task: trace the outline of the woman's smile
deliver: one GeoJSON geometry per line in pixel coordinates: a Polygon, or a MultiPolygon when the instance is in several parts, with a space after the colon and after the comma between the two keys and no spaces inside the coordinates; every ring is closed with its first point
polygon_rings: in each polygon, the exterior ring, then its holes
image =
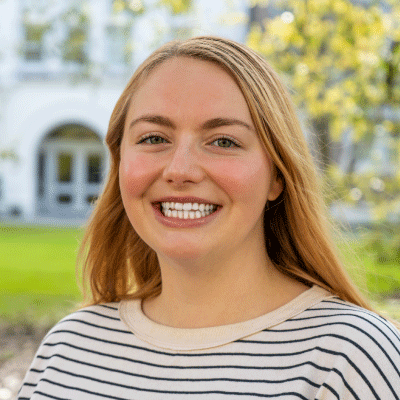
{"type": "Polygon", "coordinates": [[[200,226],[208,222],[214,218],[206,218],[217,212],[217,211],[222,206],[200,198],[194,197],[164,197],[152,203],[157,221],[166,226],[180,228],[191,228],[200,226]]]}
{"type": "Polygon", "coordinates": [[[219,205],[207,200],[195,197],[165,197],[154,202],[154,206],[166,217],[182,219],[198,219],[206,217],[216,211],[219,205]]]}
{"type": "Polygon", "coordinates": [[[164,216],[175,218],[184,219],[195,219],[204,218],[212,213],[217,210],[217,205],[212,204],[196,203],[162,202],[161,205],[161,211],[164,216]]]}
{"type": "Polygon", "coordinates": [[[219,257],[253,251],[255,247],[265,249],[263,234],[263,215],[266,202],[277,198],[282,189],[280,181],[276,179],[274,168],[257,135],[245,100],[239,88],[231,77],[219,67],[207,62],[182,58],[175,58],[164,63],[153,71],[135,94],[129,106],[121,148],[120,179],[121,194],[127,214],[135,230],[144,241],[160,255],[176,259],[201,257],[218,251],[219,257]]]}

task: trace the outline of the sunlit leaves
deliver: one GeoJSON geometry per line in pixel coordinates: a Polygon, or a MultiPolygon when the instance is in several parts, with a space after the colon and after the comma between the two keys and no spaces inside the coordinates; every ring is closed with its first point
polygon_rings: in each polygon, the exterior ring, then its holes
{"type": "Polygon", "coordinates": [[[274,36],[279,38],[281,42],[280,48],[283,50],[288,47],[293,36],[295,32],[294,26],[290,23],[285,22],[282,18],[277,18],[272,20],[269,26],[269,30],[274,36]]]}
{"type": "MultiPolygon", "coordinates": [[[[400,220],[400,168],[391,168],[400,165],[400,2],[396,0],[386,0],[386,6],[381,8],[371,4],[361,4],[348,0],[277,0],[274,16],[278,7],[281,11],[276,17],[266,20],[262,28],[255,26],[250,31],[248,45],[262,54],[284,77],[291,87],[296,104],[310,119],[310,126],[322,128],[321,120],[328,123],[317,133],[322,141],[321,152],[334,142],[340,143],[344,134],[348,135],[355,157],[353,161],[349,160],[350,173],[343,172],[336,164],[327,165],[325,177],[337,188],[331,194],[332,200],[344,200],[355,205],[369,206],[374,224],[381,224],[386,221],[400,220]],[[359,157],[370,158],[369,167],[357,165],[359,157]],[[386,137],[378,137],[383,131],[386,137]]],[[[392,246],[397,246],[396,254],[400,254],[400,233],[399,238],[392,246]]]]}
{"type": "Polygon", "coordinates": [[[192,0],[160,0],[160,4],[167,7],[171,13],[175,14],[186,13],[189,11],[192,5],[192,0]]]}
{"type": "Polygon", "coordinates": [[[113,0],[112,7],[113,8],[113,12],[117,14],[122,12],[126,12],[133,15],[137,15],[142,14],[145,10],[143,2],[140,0],[113,0]]]}
{"type": "Polygon", "coordinates": [[[294,89],[297,104],[305,109],[313,119],[328,115],[331,135],[337,141],[342,133],[336,130],[353,123],[357,124],[357,136],[366,132],[365,126],[358,121],[357,105],[370,107],[385,101],[386,92],[383,86],[376,82],[381,66],[381,50],[386,40],[388,21],[382,11],[375,7],[365,8],[354,4],[347,0],[311,0],[303,1],[288,0],[277,2],[282,8],[281,14],[265,23],[265,33],[255,26],[251,31],[249,37],[249,45],[261,52],[278,69],[291,77],[291,83],[294,89]]]}

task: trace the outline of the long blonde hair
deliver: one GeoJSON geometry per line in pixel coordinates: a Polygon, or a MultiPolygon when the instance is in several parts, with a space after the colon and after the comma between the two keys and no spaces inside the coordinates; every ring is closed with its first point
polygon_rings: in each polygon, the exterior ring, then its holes
{"type": "Polygon", "coordinates": [[[131,298],[144,298],[155,296],[161,292],[161,273],[156,254],[137,234],[130,223],[123,207],[119,185],[120,148],[128,106],[137,89],[158,65],[174,57],[188,57],[213,63],[224,69],[236,82],[241,90],[249,108],[256,130],[267,152],[271,157],[284,184],[284,189],[278,200],[267,205],[264,216],[265,236],[267,252],[275,267],[284,273],[308,285],[317,284],[343,299],[365,308],[372,309],[348,277],[339,259],[330,234],[318,178],[289,94],[277,75],[263,58],[247,47],[229,40],[215,37],[197,37],[182,41],[175,41],[165,44],[146,59],[133,75],[118,101],[111,116],[106,141],[111,157],[110,169],[104,189],[91,216],[80,250],[80,260],[83,264],[83,281],[90,286],[85,292],[85,305],[131,298]]]}

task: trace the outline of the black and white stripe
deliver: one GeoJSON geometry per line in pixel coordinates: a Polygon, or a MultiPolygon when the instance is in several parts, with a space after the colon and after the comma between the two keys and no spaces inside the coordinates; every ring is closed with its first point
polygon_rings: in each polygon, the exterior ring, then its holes
{"type": "Polygon", "coordinates": [[[163,349],[139,339],[120,319],[117,304],[100,305],[77,311],[57,324],[47,335],[38,352],[25,379],[19,395],[19,400],[30,399],[184,399],[188,396],[198,399],[258,398],[291,399],[389,400],[400,399],[400,336],[396,328],[375,314],[335,298],[330,298],[308,308],[284,322],[251,335],[217,347],[190,351],[180,351],[163,349]]]}

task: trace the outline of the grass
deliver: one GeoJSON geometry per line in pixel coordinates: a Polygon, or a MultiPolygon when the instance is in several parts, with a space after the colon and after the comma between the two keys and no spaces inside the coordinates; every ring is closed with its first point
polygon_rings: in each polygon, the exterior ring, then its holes
{"type": "Polygon", "coordinates": [[[390,259],[382,263],[378,262],[374,251],[366,249],[364,243],[367,233],[364,231],[357,234],[346,234],[337,242],[345,265],[350,276],[360,289],[370,298],[374,301],[380,302],[387,297],[400,297],[400,260],[390,259]]]}
{"type": "MultiPolygon", "coordinates": [[[[34,321],[49,325],[57,321],[74,308],[81,298],[75,278],[75,263],[78,247],[83,234],[82,230],[78,228],[60,228],[29,226],[16,226],[0,225],[0,319],[16,321],[34,321]]],[[[359,287],[370,296],[379,310],[387,310],[389,314],[396,318],[400,318],[400,302],[386,302],[383,298],[400,293],[400,267],[399,262],[394,260],[381,264],[377,264],[373,253],[365,250],[359,236],[348,236],[339,241],[339,247],[342,251],[350,275],[359,287]]]]}
{"type": "Polygon", "coordinates": [[[366,232],[361,232],[356,235],[346,234],[337,242],[348,273],[352,279],[364,295],[369,298],[374,308],[386,316],[400,321],[400,260],[392,259],[382,263],[376,261],[376,254],[371,250],[366,249],[364,243],[366,232]]]}
{"type": "Polygon", "coordinates": [[[60,228],[29,226],[14,226],[0,225],[0,318],[10,320],[40,320],[44,322],[53,321],[62,316],[80,300],[80,294],[75,277],[75,261],[80,240],[83,234],[82,230],[75,228],[60,228]]]}

